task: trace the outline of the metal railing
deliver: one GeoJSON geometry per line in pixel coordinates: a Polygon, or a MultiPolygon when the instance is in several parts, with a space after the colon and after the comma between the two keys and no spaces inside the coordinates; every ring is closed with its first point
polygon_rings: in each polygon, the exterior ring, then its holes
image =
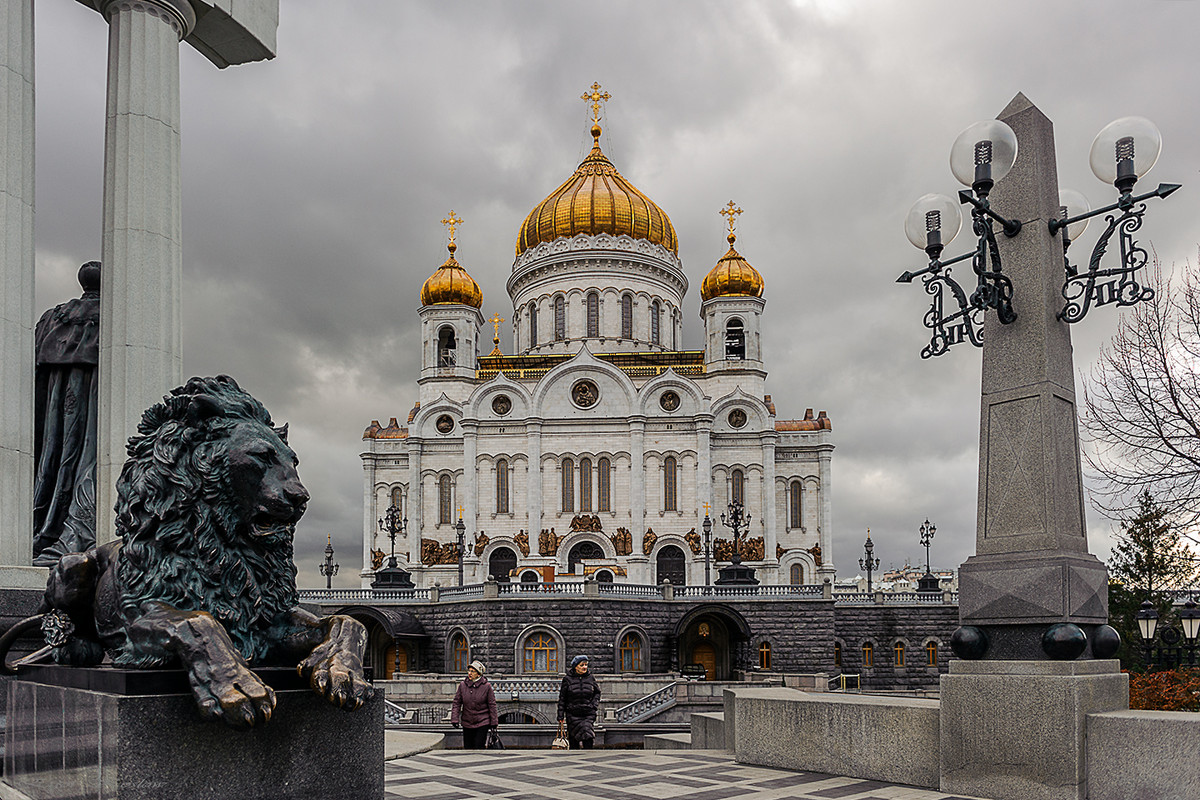
{"type": "Polygon", "coordinates": [[[840,674],[829,679],[829,691],[834,692],[834,691],[847,692],[853,691],[861,693],[861,682],[859,674],[840,674]],[[851,680],[853,683],[853,689],[850,688],[851,680]]]}
{"type": "Polygon", "coordinates": [[[416,588],[412,590],[401,591],[391,590],[377,590],[369,589],[299,589],[300,600],[311,602],[355,602],[389,600],[426,601],[430,600],[430,588],[416,588]]]}
{"type": "Polygon", "coordinates": [[[676,682],[673,682],[643,697],[615,710],[612,718],[619,723],[634,723],[641,722],[675,705],[677,700],[676,682]]]}

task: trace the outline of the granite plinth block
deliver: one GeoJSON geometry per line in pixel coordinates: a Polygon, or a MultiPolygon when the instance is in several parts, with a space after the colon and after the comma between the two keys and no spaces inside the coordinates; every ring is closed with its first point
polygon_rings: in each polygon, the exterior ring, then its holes
{"type": "MultiPolygon", "coordinates": [[[[315,798],[341,797],[383,798],[383,702],[381,694],[354,713],[341,710],[306,689],[277,689],[277,709],[268,725],[245,731],[200,719],[190,692],[152,694],[115,692],[56,685],[50,669],[36,679],[23,676],[9,683],[5,765],[5,781],[34,800],[74,800],[78,798],[146,800],[170,797],[184,800],[315,798]]],[[[110,672],[126,672],[115,680],[137,686],[129,671],[75,668],[74,673],[97,673],[98,683],[113,682],[110,672]]]]}
{"type": "Polygon", "coordinates": [[[1088,715],[1128,709],[1128,676],[1121,673],[1117,660],[1061,661],[952,661],[949,673],[941,677],[940,789],[945,792],[988,797],[994,800],[1084,800],[1087,794],[1086,730],[1088,715]]]}
{"type": "Polygon", "coordinates": [[[1089,800],[1193,800],[1200,792],[1200,713],[1128,710],[1089,715],[1087,722],[1087,743],[1089,800]]]}
{"type": "Polygon", "coordinates": [[[694,713],[690,715],[690,727],[691,741],[693,749],[706,749],[725,750],[725,736],[724,715],[721,711],[710,713],[694,713]]]}
{"type": "MultiPolygon", "coordinates": [[[[734,751],[737,762],[794,770],[818,772],[933,788],[938,787],[939,705],[937,700],[856,695],[811,694],[789,689],[737,689],[736,694],[736,739],[734,751]]],[[[728,703],[725,714],[726,723],[731,716],[728,703]]]]}

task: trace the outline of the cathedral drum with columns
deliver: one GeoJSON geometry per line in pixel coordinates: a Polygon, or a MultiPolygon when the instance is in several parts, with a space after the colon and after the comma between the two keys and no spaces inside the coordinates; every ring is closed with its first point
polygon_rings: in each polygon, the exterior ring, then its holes
{"type": "Polygon", "coordinates": [[[421,289],[422,364],[417,401],[404,424],[374,422],[365,430],[364,586],[369,587],[392,552],[419,588],[458,582],[459,520],[464,531],[463,582],[594,580],[645,584],[702,584],[706,581],[705,516],[711,512],[711,575],[732,559],[734,538],[719,518],[730,502],[741,502],[751,519],[741,538],[741,557],[763,585],[820,584],[834,575],[831,541],[831,422],[824,412],[781,421],[765,388],[766,368],[760,330],[766,304],[763,277],[734,247],[737,208],[731,201],[721,212],[727,219],[729,248],[701,282],[704,349],[684,350],[682,309],[688,283],[669,216],[623,177],[601,149],[598,103],[608,97],[592,87],[593,148],[573,174],[529,213],[519,230],[509,289],[514,354],[499,352],[499,314],[485,321],[481,288],[456,258],[458,216],[448,215],[449,256],[421,289]],[[479,355],[480,329],[490,321],[494,335],[491,353],[479,355]]]}

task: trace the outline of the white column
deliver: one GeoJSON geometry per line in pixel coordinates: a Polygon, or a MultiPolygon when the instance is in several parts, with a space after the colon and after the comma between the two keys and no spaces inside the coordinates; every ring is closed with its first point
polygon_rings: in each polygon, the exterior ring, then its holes
{"type": "Polygon", "coordinates": [[[712,417],[698,421],[697,427],[697,455],[696,496],[698,521],[702,521],[706,503],[709,507],[708,513],[711,519],[715,519],[716,515],[712,506],[713,501],[712,490],[713,479],[712,474],[711,429],[712,417]]]}
{"type": "Polygon", "coordinates": [[[181,329],[181,268],[179,43],[196,23],[190,4],[182,0],[112,0],[100,6],[109,24],[102,251],[101,319],[99,365],[99,434],[97,500],[97,543],[115,539],[113,512],[115,483],[125,460],[125,447],[144,410],[182,382],[181,329]]]}
{"type": "MultiPolygon", "coordinates": [[[[3,206],[3,241],[0,245],[0,565],[30,566],[32,558],[32,525],[34,398],[34,134],[34,69],[33,0],[8,0],[0,11],[0,88],[5,116],[0,132],[0,199],[3,206]]],[[[14,585],[6,569],[3,585],[14,585]]]]}
{"type": "Polygon", "coordinates": [[[818,570],[819,575],[826,575],[832,578],[836,570],[833,554],[832,541],[831,473],[831,463],[832,447],[819,451],[819,478],[820,482],[818,493],[820,534],[819,538],[822,556],[822,565],[818,570]]]}
{"type": "MultiPolygon", "coordinates": [[[[364,474],[363,519],[362,566],[360,574],[363,584],[363,588],[369,588],[374,575],[371,566],[371,553],[373,540],[378,527],[377,507],[375,486],[376,476],[376,468],[374,452],[371,452],[363,461],[364,474]]],[[[371,446],[373,451],[376,443],[372,439],[371,446]]]]}
{"type": "Polygon", "coordinates": [[[420,564],[420,544],[423,533],[423,508],[424,492],[421,461],[422,451],[422,440],[410,438],[408,439],[409,457],[409,489],[407,497],[408,515],[407,533],[409,548],[409,558],[408,562],[410,567],[420,564]]]}
{"type": "Polygon", "coordinates": [[[643,555],[643,536],[645,532],[645,484],[644,439],[645,417],[641,417],[630,420],[630,452],[631,456],[630,495],[631,527],[635,555],[643,555]]]}
{"type": "Polygon", "coordinates": [[[776,436],[770,432],[764,439],[762,445],[763,479],[763,515],[765,544],[764,559],[768,564],[778,564],[778,559],[776,554],[778,536],[776,506],[776,469],[775,458],[776,436]]]}
{"type": "Polygon", "coordinates": [[[527,442],[526,449],[528,461],[527,466],[527,532],[531,554],[537,553],[538,539],[541,529],[542,503],[541,444],[541,422],[534,421],[527,424],[527,442]]]}
{"type": "Polygon", "coordinates": [[[464,421],[460,424],[463,431],[463,483],[460,500],[463,506],[463,517],[466,528],[464,546],[468,546],[479,528],[477,510],[478,506],[477,444],[477,423],[464,421]]]}

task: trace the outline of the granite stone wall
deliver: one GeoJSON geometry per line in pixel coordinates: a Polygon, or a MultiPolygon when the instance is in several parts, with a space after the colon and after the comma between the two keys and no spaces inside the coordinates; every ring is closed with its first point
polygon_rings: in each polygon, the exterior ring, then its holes
{"type": "Polygon", "coordinates": [[[959,625],[957,605],[931,605],[912,606],[872,605],[837,607],[834,635],[841,646],[841,672],[860,675],[863,688],[913,690],[937,688],[939,675],[947,671],[951,653],[949,645],[950,636],[959,625]],[[936,665],[929,665],[927,645],[931,642],[936,645],[936,665]],[[899,666],[896,650],[896,643],[904,644],[904,664],[899,666]],[[865,664],[864,644],[871,644],[871,664],[865,664]]]}

